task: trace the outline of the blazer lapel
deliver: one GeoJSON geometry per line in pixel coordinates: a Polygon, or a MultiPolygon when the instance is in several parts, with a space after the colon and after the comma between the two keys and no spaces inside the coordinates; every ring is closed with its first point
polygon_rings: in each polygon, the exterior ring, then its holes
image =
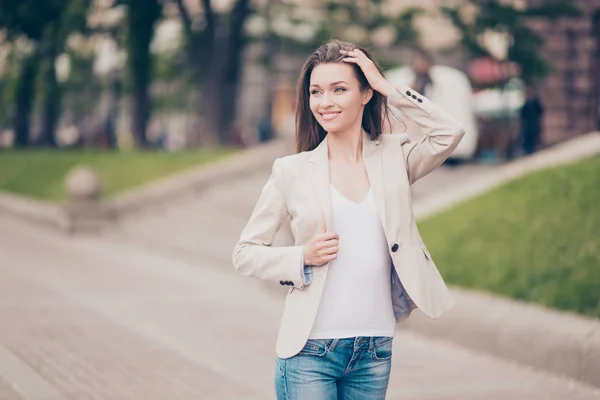
{"type": "Polygon", "coordinates": [[[310,174],[310,179],[317,198],[321,206],[328,231],[332,226],[331,210],[332,206],[331,204],[330,185],[329,171],[328,152],[327,137],[325,137],[319,145],[312,152],[309,161],[311,169],[310,174]]]}
{"type": "MultiPolygon", "coordinates": [[[[385,204],[385,194],[383,177],[382,154],[382,147],[379,140],[372,140],[367,134],[363,132],[363,159],[374,197],[379,218],[386,233],[387,234],[385,204]]],[[[322,209],[328,230],[332,227],[332,220],[329,169],[327,137],[325,137],[318,147],[314,149],[309,160],[311,167],[310,179],[314,190],[322,209]]]]}
{"type": "Polygon", "coordinates": [[[365,133],[363,133],[363,160],[369,179],[372,193],[373,193],[378,213],[382,226],[387,235],[385,201],[385,193],[383,176],[382,153],[382,145],[380,144],[380,140],[373,140],[365,133]]]}

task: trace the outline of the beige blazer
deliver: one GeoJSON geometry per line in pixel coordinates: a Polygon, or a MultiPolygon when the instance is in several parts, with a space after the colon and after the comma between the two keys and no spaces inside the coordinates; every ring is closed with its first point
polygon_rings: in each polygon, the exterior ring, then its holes
{"type": "MultiPolygon", "coordinates": [[[[322,227],[323,219],[331,226],[331,207],[327,137],[316,149],[277,159],[274,163],[271,175],[264,187],[254,210],[233,251],[233,265],[241,274],[267,280],[290,286],[280,326],[276,348],[277,355],[282,358],[293,357],[304,347],[313,325],[327,276],[328,265],[313,267],[313,282],[305,286],[302,275],[303,247],[322,227]],[[288,246],[271,246],[276,232],[283,223],[289,225],[295,241],[288,246]]],[[[378,140],[372,140],[365,134],[363,138],[363,159],[388,243],[393,266],[391,275],[392,301],[397,321],[407,318],[416,306],[431,318],[439,318],[453,306],[454,302],[428,251],[421,238],[413,215],[410,185],[442,164],[458,144],[464,134],[461,124],[440,108],[410,88],[404,86],[388,96],[388,103],[419,124],[425,135],[420,141],[411,142],[408,135],[381,135],[378,140]]]]}

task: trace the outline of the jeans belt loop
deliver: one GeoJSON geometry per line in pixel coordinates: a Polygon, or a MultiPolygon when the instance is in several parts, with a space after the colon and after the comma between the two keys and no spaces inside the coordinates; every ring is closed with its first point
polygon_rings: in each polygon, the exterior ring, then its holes
{"type": "Polygon", "coordinates": [[[335,348],[339,340],[340,339],[336,338],[334,339],[333,339],[329,346],[328,352],[329,351],[333,351],[335,348]]]}

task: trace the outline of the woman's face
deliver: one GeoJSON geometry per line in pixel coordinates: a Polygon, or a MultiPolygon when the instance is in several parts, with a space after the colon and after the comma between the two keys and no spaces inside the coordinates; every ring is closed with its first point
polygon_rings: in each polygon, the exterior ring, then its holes
{"type": "Polygon", "coordinates": [[[348,130],[361,125],[363,109],[372,96],[372,89],[361,91],[359,82],[351,65],[340,63],[333,63],[329,64],[320,64],[313,69],[310,79],[310,109],[321,126],[327,133],[348,130]]]}

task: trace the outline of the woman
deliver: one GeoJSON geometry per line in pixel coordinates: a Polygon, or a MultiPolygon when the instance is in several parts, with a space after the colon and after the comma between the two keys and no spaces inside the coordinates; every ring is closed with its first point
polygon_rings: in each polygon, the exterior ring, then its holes
{"type": "Polygon", "coordinates": [[[366,52],[349,43],[330,41],[315,51],[305,63],[298,83],[297,126],[297,154],[276,160],[270,177],[234,251],[233,264],[241,274],[274,281],[289,287],[276,348],[275,384],[278,399],[385,399],[391,366],[392,342],[396,322],[405,319],[416,306],[431,318],[439,318],[453,306],[453,301],[418,232],[411,206],[410,185],[443,163],[464,135],[461,125],[444,111],[410,88],[397,89],[386,81],[381,70],[366,52]],[[407,135],[382,135],[388,102],[420,125],[425,135],[419,142],[410,142],[407,135]],[[295,240],[294,245],[271,247],[273,237],[282,223],[289,223],[295,240]]]}

